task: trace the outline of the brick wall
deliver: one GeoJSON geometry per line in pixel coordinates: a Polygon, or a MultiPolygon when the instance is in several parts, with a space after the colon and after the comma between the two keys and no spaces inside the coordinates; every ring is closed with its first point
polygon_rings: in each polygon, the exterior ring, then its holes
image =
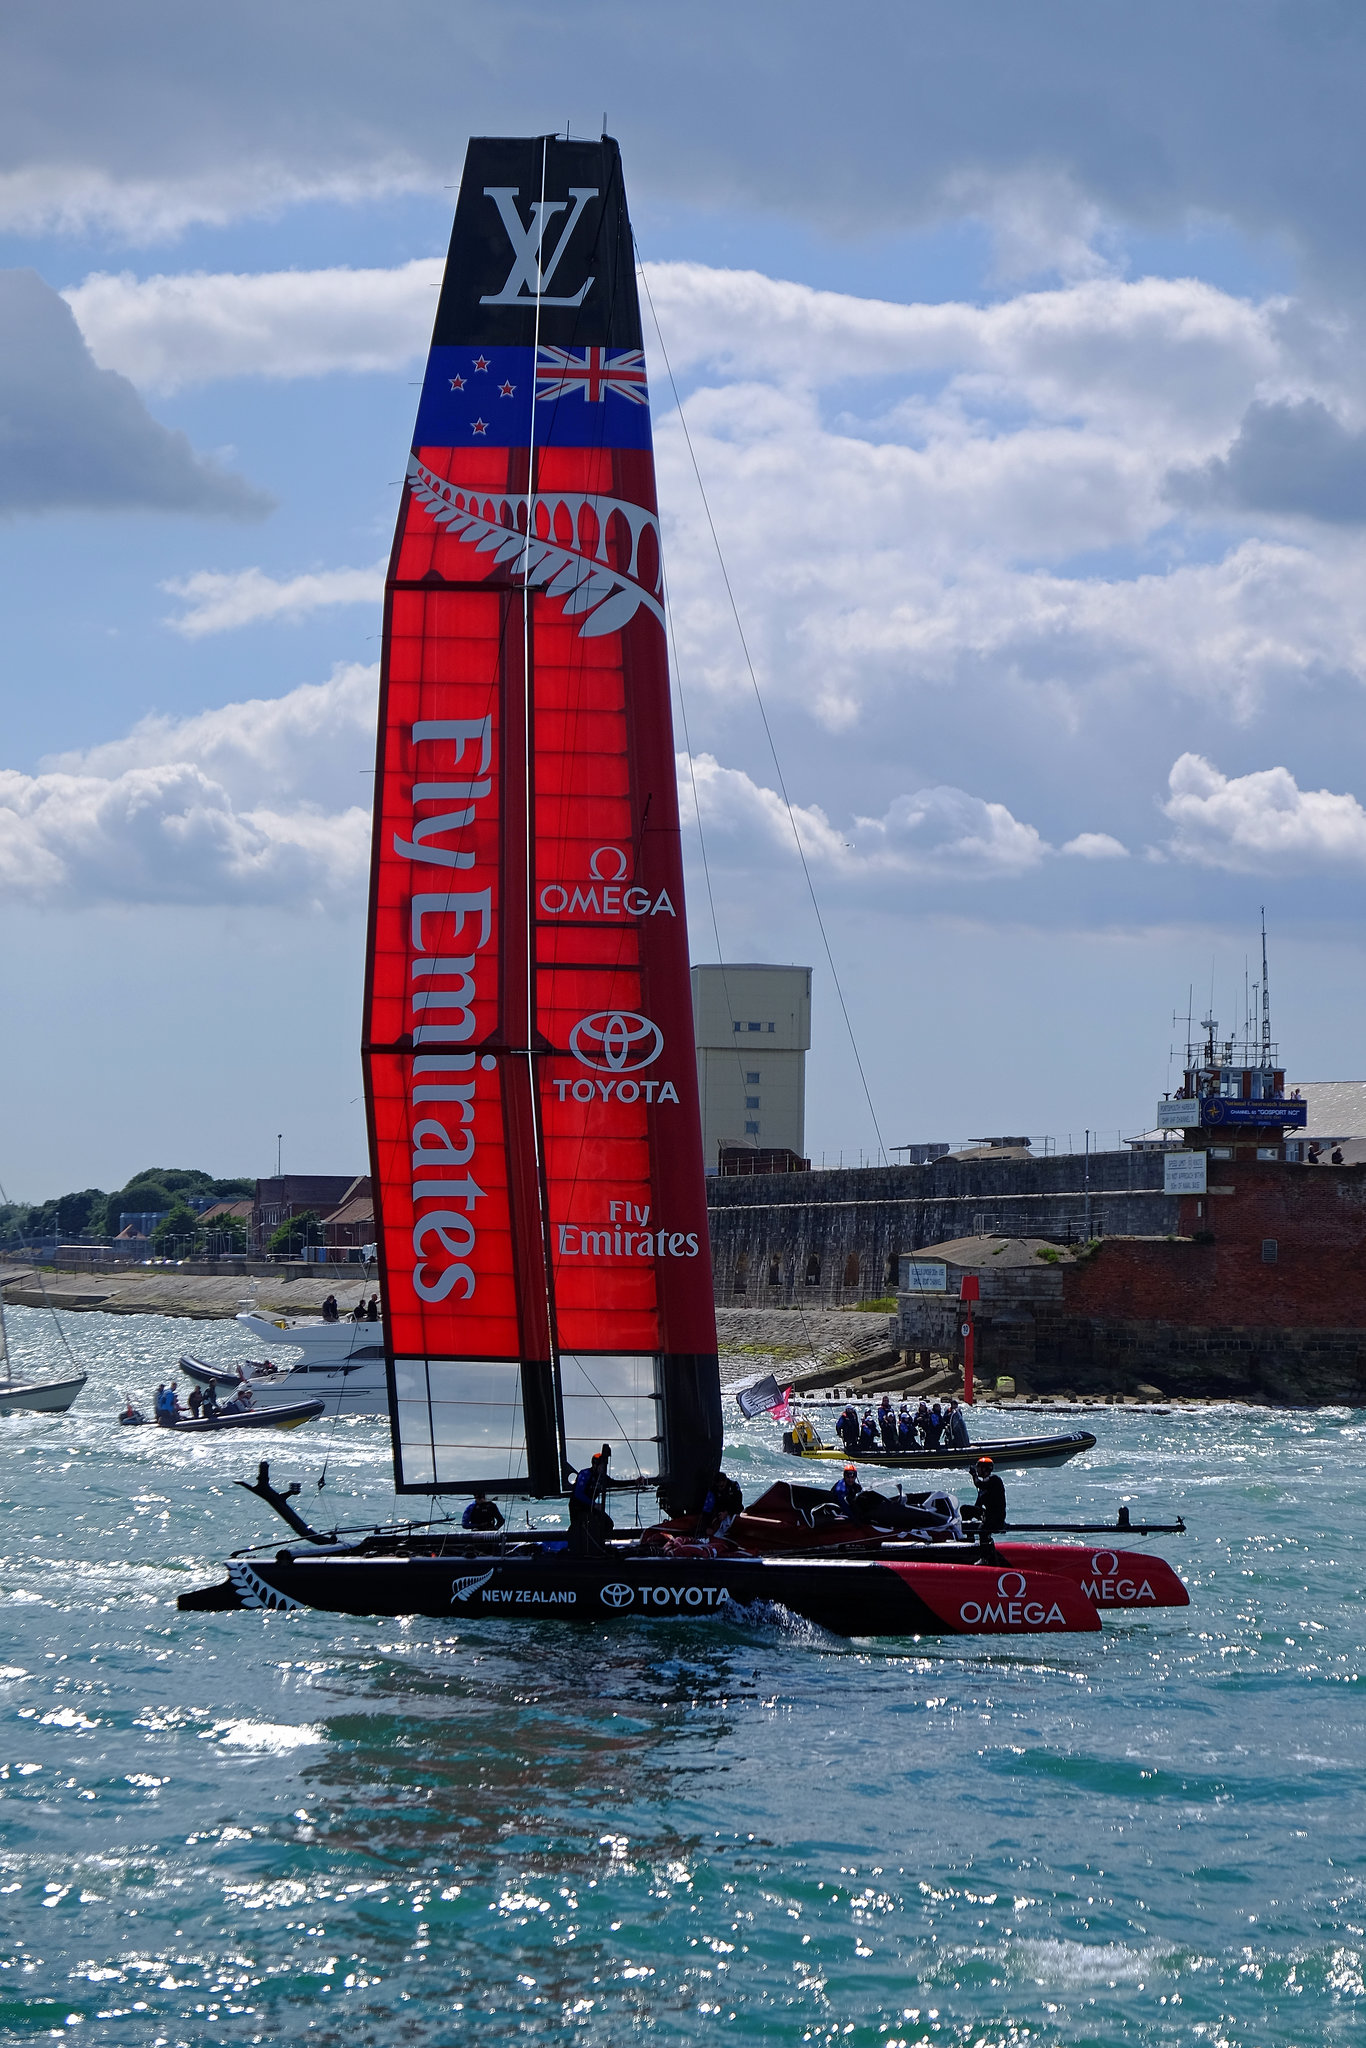
{"type": "Polygon", "coordinates": [[[1281,1328],[1366,1328],[1366,1166],[1334,1168],[1240,1161],[1210,1163],[1211,1181],[1232,1193],[1180,1198],[1179,1240],[1106,1244],[1098,1255],[1065,1271],[1064,1302],[1068,1315],[1115,1317],[1224,1328],[1251,1324],[1281,1328]],[[1263,1241],[1275,1242],[1274,1264],[1263,1259],[1263,1241]],[[1214,1242],[1196,1242],[1196,1233],[1209,1233],[1214,1242]]]}
{"type": "Polygon", "coordinates": [[[1366,1403],[1366,1167],[1307,1167],[1268,1162],[1209,1162],[1214,1193],[1180,1200],[1182,1236],[1172,1240],[1107,1240],[1088,1258],[1064,1270],[1061,1313],[1037,1315],[1034,1384],[1040,1391],[1129,1391],[1142,1379],[1174,1394],[1183,1392],[1290,1401],[1366,1403]],[[1264,1241],[1274,1241],[1274,1262],[1263,1256],[1264,1241]]]}

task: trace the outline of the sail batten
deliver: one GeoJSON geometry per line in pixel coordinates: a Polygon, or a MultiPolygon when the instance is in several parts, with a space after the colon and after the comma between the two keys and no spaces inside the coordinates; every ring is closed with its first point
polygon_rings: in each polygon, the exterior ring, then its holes
{"type": "Polygon", "coordinates": [[[611,1441],[619,1477],[681,1479],[720,1455],[715,1347],[646,371],[617,146],[540,140],[471,142],[407,473],[386,596],[364,1055],[386,1300],[396,1481],[404,1491],[495,1485],[553,1494],[597,1443],[611,1441]]]}

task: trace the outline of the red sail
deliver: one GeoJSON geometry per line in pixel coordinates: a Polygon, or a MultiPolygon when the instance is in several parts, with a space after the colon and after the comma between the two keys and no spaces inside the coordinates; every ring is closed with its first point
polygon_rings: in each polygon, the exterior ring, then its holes
{"type": "Polygon", "coordinates": [[[615,1475],[684,1481],[717,1461],[720,1418],[652,455],[634,271],[616,144],[471,143],[397,530],[386,601],[367,997],[366,1059],[398,1484],[405,1490],[467,1489],[475,1482],[552,1494],[603,1440],[613,1443],[615,1475]]]}

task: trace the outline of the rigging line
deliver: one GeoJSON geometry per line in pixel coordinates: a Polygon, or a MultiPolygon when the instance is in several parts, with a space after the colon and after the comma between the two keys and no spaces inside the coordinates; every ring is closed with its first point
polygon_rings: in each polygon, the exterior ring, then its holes
{"type": "Polygon", "coordinates": [[[637,244],[636,255],[683,433],[754,694],[822,942],[883,1163],[888,1159],[871,1093],[804,850],[763,699],[694,448],[649,285],[647,272],[637,244]]]}
{"type": "MultiPolygon", "coordinates": [[[[48,1294],[45,1278],[36,1259],[33,1268],[43,1295],[44,1304],[48,1310],[70,1364],[77,1372],[81,1370],[54,1306],[48,1294]]],[[[8,1376],[9,1370],[9,1358],[8,1341],[6,1335],[3,1347],[8,1376]]],[[[10,1206],[4,1188],[0,1184],[0,1202],[6,1207],[10,1206]]]]}
{"type": "MultiPolygon", "coordinates": [[[[732,1007],[721,940],[696,780],[681,666],[678,650],[667,573],[663,568],[661,551],[661,582],[668,636],[673,659],[673,672],[677,691],[694,803],[694,809],[710,916],[728,1009],[732,1007]]],[[[795,1305],[804,1336],[814,1352],[817,1348],[800,1300],[795,1305]]],[[[743,1097],[745,1068],[743,1048],[736,1044],[735,1051],[737,1076],[743,1097]]]]}

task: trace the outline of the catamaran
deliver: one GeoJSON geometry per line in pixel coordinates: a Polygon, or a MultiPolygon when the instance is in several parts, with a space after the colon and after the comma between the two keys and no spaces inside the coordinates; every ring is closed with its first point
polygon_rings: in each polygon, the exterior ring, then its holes
{"type": "Polygon", "coordinates": [[[343,1613],[612,1621],[723,1615],[764,1603],[855,1633],[1095,1630],[1099,1605],[1077,1577],[1032,1557],[1009,1567],[958,1544],[949,1561],[868,1528],[859,1546],[803,1547],[804,1505],[750,1519],[769,1550],[715,1532],[722,1421],[696,1077],[650,410],[632,243],[617,143],[476,138],[468,149],[390,563],[385,605],[363,1052],[385,1308],[383,1339],[396,1488],[404,1494],[570,1499],[570,1529],[491,1530],[432,1519],[348,1532],[311,1529],[262,1470],[253,1490],[282,1513],[296,1540],[234,1556],[225,1583],[181,1596],[185,1609],[313,1607],[343,1613]],[[615,1535],[602,1509],[606,1497],[655,1490],[670,1521],[639,1538],[615,1535]]]}

